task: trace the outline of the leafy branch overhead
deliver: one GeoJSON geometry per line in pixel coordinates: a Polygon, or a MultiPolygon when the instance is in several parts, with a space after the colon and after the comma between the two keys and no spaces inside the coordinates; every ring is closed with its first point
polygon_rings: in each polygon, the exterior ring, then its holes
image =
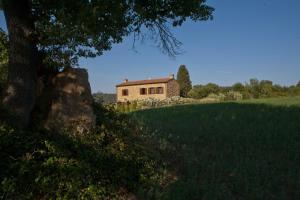
{"type": "Polygon", "coordinates": [[[35,23],[39,44],[39,49],[47,55],[46,59],[50,62],[58,63],[63,66],[76,64],[78,57],[93,57],[103,54],[103,52],[111,49],[112,44],[122,42],[123,38],[132,33],[135,39],[139,39],[144,29],[149,31],[150,36],[162,50],[164,52],[171,56],[177,55],[180,44],[172,34],[169,29],[170,25],[174,27],[179,26],[188,19],[195,21],[207,20],[212,18],[212,13],[214,9],[205,4],[204,0],[190,0],[186,1],[164,0],[149,1],[139,0],[93,1],[75,1],[71,0],[55,1],[55,3],[51,0],[33,0],[32,5],[32,9],[33,15],[36,20],[35,23]]]}
{"type": "Polygon", "coordinates": [[[1,92],[2,86],[3,86],[7,79],[8,69],[8,39],[6,34],[0,27],[0,94],[1,92]]]}

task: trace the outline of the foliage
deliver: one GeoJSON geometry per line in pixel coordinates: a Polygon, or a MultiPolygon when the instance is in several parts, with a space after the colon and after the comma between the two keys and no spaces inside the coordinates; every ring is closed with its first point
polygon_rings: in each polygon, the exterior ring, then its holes
{"type": "Polygon", "coordinates": [[[226,101],[232,101],[243,100],[243,95],[239,92],[229,91],[224,94],[222,93],[211,93],[206,97],[201,99],[185,98],[178,96],[176,96],[168,98],[162,100],[154,98],[149,98],[127,102],[119,102],[115,104],[114,105],[117,111],[121,112],[122,113],[126,113],[143,109],[155,108],[162,107],[179,105],[190,104],[195,104],[208,103],[226,101]]]}
{"type": "Polygon", "coordinates": [[[39,49],[45,56],[45,61],[49,64],[56,67],[58,66],[62,67],[77,64],[78,57],[93,57],[103,54],[103,52],[111,49],[112,44],[122,42],[124,37],[133,34],[135,40],[146,37],[146,35],[142,34],[142,30],[149,30],[149,38],[154,40],[158,46],[166,53],[172,56],[177,54],[180,44],[169,30],[168,23],[174,27],[179,26],[188,19],[195,21],[207,20],[212,18],[212,13],[214,9],[206,5],[204,0],[174,1],[140,1],[136,0],[124,1],[82,1],[64,0],[60,1],[40,0],[32,0],[32,11],[35,18],[36,29],[39,36],[39,49]]]}
{"type": "Polygon", "coordinates": [[[238,100],[241,98],[245,99],[258,98],[276,97],[285,96],[295,96],[300,95],[300,87],[292,85],[288,87],[284,86],[281,86],[277,84],[274,85],[272,81],[266,80],[262,80],[260,81],[256,79],[250,79],[249,83],[241,84],[243,83],[236,83],[229,87],[223,87],[213,83],[209,83],[205,85],[197,85],[193,86],[192,90],[187,95],[192,98],[199,99],[207,97],[211,94],[215,94],[219,95],[221,94],[227,96],[224,100],[238,100]],[[235,97],[231,96],[235,94],[235,97]]]}
{"type": "Polygon", "coordinates": [[[8,70],[8,38],[5,32],[0,28],[0,95],[1,95],[3,88],[7,80],[8,70]]]}
{"type": "Polygon", "coordinates": [[[117,111],[121,112],[125,112],[125,113],[134,111],[142,109],[156,108],[159,107],[170,106],[186,104],[199,103],[204,103],[214,101],[218,101],[217,99],[213,99],[211,100],[207,99],[203,99],[199,100],[189,98],[185,98],[177,96],[176,96],[161,100],[160,99],[152,98],[148,98],[140,100],[137,100],[129,102],[119,102],[115,104],[115,107],[117,111]]]}
{"type": "Polygon", "coordinates": [[[152,136],[157,142],[161,141],[163,146],[161,154],[167,159],[173,169],[178,172],[176,181],[163,191],[163,199],[254,199],[299,199],[300,193],[300,176],[298,167],[300,163],[300,122],[300,97],[288,97],[290,98],[259,99],[245,101],[235,103],[196,104],[143,110],[131,113],[137,119],[151,129],[152,136]]]}
{"type": "Polygon", "coordinates": [[[93,98],[95,102],[100,103],[104,105],[114,103],[116,102],[116,94],[113,94],[107,93],[98,92],[93,94],[93,98]]]}
{"type": "Polygon", "coordinates": [[[233,91],[228,91],[225,96],[225,100],[231,100],[229,101],[233,100],[233,101],[237,100],[241,100],[243,99],[243,95],[239,92],[233,91]]]}
{"type": "Polygon", "coordinates": [[[189,97],[197,99],[204,98],[208,96],[209,94],[213,93],[215,94],[220,92],[220,88],[217,84],[211,83],[209,83],[205,85],[197,85],[193,86],[193,88],[188,94],[189,97]]]}
{"type": "MultiPolygon", "coordinates": [[[[80,136],[67,133],[51,133],[44,130],[38,130],[24,131],[15,129],[8,125],[2,120],[0,120],[0,178],[1,182],[0,193],[0,199],[120,199],[135,196],[142,198],[159,198],[155,196],[161,188],[162,183],[166,183],[165,177],[166,171],[163,162],[159,160],[156,152],[143,138],[143,133],[140,127],[127,116],[115,113],[112,108],[105,109],[99,105],[95,105],[95,111],[97,114],[97,127],[94,132],[88,135],[80,136]]],[[[5,116],[1,111],[1,118],[5,116]]]]}
{"type": "Polygon", "coordinates": [[[236,83],[232,85],[232,90],[235,91],[240,91],[244,90],[244,85],[241,83],[236,83]]]}
{"type": "Polygon", "coordinates": [[[180,89],[180,96],[185,97],[189,96],[188,95],[188,93],[192,88],[192,84],[190,78],[189,73],[185,65],[180,65],[180,66],[177,73],[177,82],[179,83],[180,89]]]}
{"type": "Polygon", "coordinates": [[[206,97],[201,100],[208,99],[215,99],[216,102],[227,101],[234,101],[241,100],[243,99],[243,95],[239,92],[233,91],[234,90],[230,90],[227,92],[219,93],[215,94],[217,93],[211,93],[206,97]]]}
{"type": "Polygon", "coordinates": [[[218,94],[213,93],[209,94],[206,98],[212,99],[216,99],[218,101],[224,101],[226,97],[224,94],[220,93],[218,94]]]}

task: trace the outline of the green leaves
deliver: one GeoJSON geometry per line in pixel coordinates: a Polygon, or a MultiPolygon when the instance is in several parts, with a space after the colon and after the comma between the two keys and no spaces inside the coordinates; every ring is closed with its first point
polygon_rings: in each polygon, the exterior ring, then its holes
{"type": "Polygon", "coordinates": [[[142,140],[142,134],[136,122],[131,119],[126,115],[115,113],[113,109],[105,109],[98,104],[97,116],[98,124],[95,131],[85,136],[76,136],[69,133],[50,133],[43,130],[35,130],[24,132],[14,129],[4,124],[0,114],[0,180],[2,181],[0,189],[0,198],[11,199],[33,199],[37,198],[48,199],[120,199],[129,194],[143,192],[140,194],[146,196],[148,191],[155,191],[154,188],[160,189],[160,183],[164,181],[165,173],[162,169],[163,167],[158,158],[154,156],[152,148],[145,140],[142,140]]]}
{"type": "Polygon", "coordinates": [[[288,87],[285,86],[281,86],[277,84],[273,85],[273,82],[268,80],[262,80],[260,81],[256,79],[250,79],[249,83],[241,84],[243,83],[236,83],[231,86],[225,86],[227,87],[217,85],[213,83],[209,83],[205,85],[194,85],[192,89],[189,93],[189,96],[193,98],[199,99],[207,97],[211,95],[224,95],[226,96],[225,100],[229,100],[240,99],[238,96],[242,95],[243,99],[260,98],[276,97],[285,96],[295,96],[300,95],[300,88],[296,85],[292,85],[288,87]],[[236,96],[236,99],[231,97],[236,96]]]}
{"type": "Polygon", "coordinates": [[[8,38],[5,32],[0,28],[0,94],[3,87],[7,80],[8,70],[8,38]]]}
{"type": "Polygon", "coordinates": [[[142,34],[142,30],[148,30],[159,47],[169,55],[175,55],[180,43],[177,41],[169,30],[168,24],[175,26],[181,26],[184,21],[189,18],[195,21],[207,20],[212,18],[213,8],[206,5],[204,1],[200,0],[178,1],[165,1],[161,0],[155,1],[149,1],[133,0],[127,1],[123,0],[109,1],[80,1],[64,0],[60,1],[40,0],[34,0],[32,6],[32,10],[36,20],[35,24],[37,32],[39,36],[39,49],[46,54],[45,61],[49,62],[53,62],[52,65],[57,65],[61,67],[77,64],[78,57],[92,57],[102,55],[104,51],[111,50],[112,44],[122,42],[125,37],[132,33],[139,38],[138,35],[142,34]]]}

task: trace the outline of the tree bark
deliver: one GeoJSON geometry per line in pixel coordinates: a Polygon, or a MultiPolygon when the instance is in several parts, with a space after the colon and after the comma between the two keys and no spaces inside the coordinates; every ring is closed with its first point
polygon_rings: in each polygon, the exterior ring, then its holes
{"type": "Polygon", "coordinates": [[[17,116],[16,125],[21,128],[24,128],[29,125],[31,112],[35,104],[36,98],[37,72],[37,60],[38,52],[35,38],[34,23],[31,12],[30,3],[28,0],[3,0],[3,6],[9,37],[9,60],[8,81],[8,85],[3,99],[3,103],[11,112],[17,116]]]}

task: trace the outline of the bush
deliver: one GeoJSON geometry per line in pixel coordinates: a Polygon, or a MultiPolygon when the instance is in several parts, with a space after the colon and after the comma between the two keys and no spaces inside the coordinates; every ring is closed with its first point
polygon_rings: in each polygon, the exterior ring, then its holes
{"type": "Polygon", "coordinates": [[[242,100],[243,98],[243,96],[240,92],[230,91],[226,93],[225,96],[225,100],[234,100],[232,101],[238,100],[242,100]]]}
{"type": "Polygon", "coordinates": [[[215,94],[216,93],[212,93],[210,94],[205,98],[207,99],[211,99],[217,101],[224,101],[226,97],[223,93],[215,94]]]}
{"type": "Polygon", "coordinates": [[[137,101],[134,101],[130,103],[129,108],[130,113],[131,112],[137,110],[137,101]]]}
{"type": "Polygon", "coordinates": [[[216,84],[212,83],[209,83],[205,85],[197,85],[193,86],[192,90],[189,91],[188,96],[189,97],[196,99],[200,99],[203,98],[208,97],[209,94],[214,93],[216,94],[220,92],[221,88],[216,84]]]}
{"type": "Polygon", "coordinates": [[[160,184],[164,182],[165,173],[164,166],[150,146],[145,142],[141,130],[132,119],[125,115],[116,113],[113,107],[104,108],[99,105],[95,105],[95,112],[97,115],[97,127],[92,134],[82,136],[78,136],[67,133],[53,133],[42,130],[21,131],[13,128],[0,119],[0,178],[1,182],[0,195],[0,199],[116,199],[125,198],[133,193],[146,198],[154,198],[153,196],[160,188],[160,184]],[[144,196],[147,193],[148,197],[144,196]]]}
{"type": "Polygon", "coordinates": [[[115,107],[117,111],[121,112],[125,112],[125,113],[134,111],[142,109],[153,108],[164,106],[176,105],[192,103],[200,102],[200,101],[195,99],[189,98],[185,98],[177,96],[176,96],[161,100],[154,98],[148,98],[140,100],[137,100],[129,102],[119,102],[115,104],[115,107]]]}

